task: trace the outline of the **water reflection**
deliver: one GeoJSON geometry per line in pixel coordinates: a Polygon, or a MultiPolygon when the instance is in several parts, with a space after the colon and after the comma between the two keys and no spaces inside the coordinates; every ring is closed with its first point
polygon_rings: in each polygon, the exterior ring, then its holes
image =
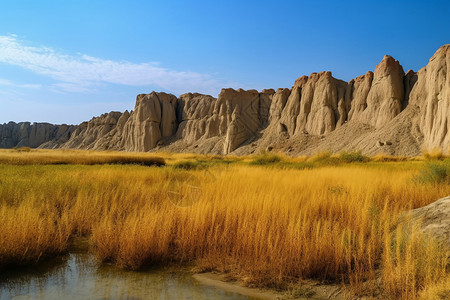
{"type": "Polygon", "coordinates": [[[17,270],[0,273],[0,299],[62,299],[66,300],[73,299],[198,299],[255,299],[245,296],[228,292],[212,287],[201,285],[186,272],[167,269],[162,269],[139,272],[125,271],[110,265],[99,265],[93,256],[86,253],[73,253],[40,263],[38,265],[17,270]]]}

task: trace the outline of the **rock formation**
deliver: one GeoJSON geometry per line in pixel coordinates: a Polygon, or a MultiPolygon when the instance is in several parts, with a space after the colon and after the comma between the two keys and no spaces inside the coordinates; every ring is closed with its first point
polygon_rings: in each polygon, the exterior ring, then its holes
{"type": "Polygon", "coordinates": [[[419,225],[419,229],[423,232],[434,237],[439,242],[443,243],[447,249],[450,249],[450,197],[444,197],[424,207],[414,209],[406,213],[401,220],[401,223],[406,223],[410,226],[419,225]]]}
{"type": "Polygon", "coordinates": [[[227,154],[244,154],[266,149],[273,149],[294,154],[309,154],[319,151],[328,150],[333,152],[360,150],[367,154],[384,153],[402,155],[418,155],[423,150],[438,148],[447,151],[450,144],[450,45],[444,45],[434,54],[427,66],[416,72],[410,70],[405,74],[399,62],[387,54],[373,71],[346,82],[335,78],[327,71],[299,77],[291,88],[267,89],[262,91],[223,89],[217,98],[196,93],[188,93],[177,97],[171,94],[154,92],[137,96],[134,111],[108,113],[76,126],[46,124],[42,123],[11,123],[0,125],[0,147],[26,146],[48,148],[72,148],[105,150],[144,151],[159,150],[227,154]]]}
{"type": "Polygon", "coordinates": [[[226,124],[221,124],[221,127],[226,128],[225,142],[224,147],[224,153],[229,153],[236,149],[240,145],[254,134],[260,127],[262,123],[260,119],[260,104],[259,106],[260,94],[258,91],[254,90],[245,91],[241,89],[237,90],[231,89],[223,89],[219,95],[218,102],[219,105],[223,104],[227,107],[226,124]]]}
{"type": "Polygon", "coordinates": [[[366,108],[362,112],[353,114],[353,117],[363,123],[379,128],[384,124],[392,119],[401,112],[404,99],[405,90],[404,85],[404,72],[398,61],[389,56],[386,55],[380,64],[376,66],[372,82],[365,103],[366,108]]]}
{"type": "Polygon", "coordinates": [[[119,148],[123,148],[128,151],[148,151],[156,146],[159,141],[164,137],[169,137],[175,133],[177,125],[175,112],[178,98],[170,94],[153,92],[147,95],[143,94],[138,95],[136,101],[135,109],[128,119],[125,123],[121,135],[121,143],[119,148]]]}
{"type": "Polygon", "coordinates": [[[118,123],[121,117],[129,112],[122,113],[118,112],[111,112],[94,118],[87,122],[84,122],[77,126],[77,127],[72,134],[71,139],[61,145],[50,143],[44,146],[48,148],[59,148],[57,147],[80,149],[88,149],[105,150],[110,149],[110,138],[116,134],[118,129],[118,123]]]}
{"type": "Polygon", "coordinates": [[[283,109],[284,109],[290,94],[290,90],[286,88],[279,88],[273,96],[272,98],[272,102],[269,109],[269,116],[268,120],[271,122],[279,120],[281,116],[283,109]]]}
{"type": "MultiPolygon", "coordinates": [[[[180,96],[177,108],[177,119],[179,123],[176,137],[185,141],[189,144],[192,144],[204,136],[209,136],[211,131],[216,131],[217,129],[209,128],[211,127],[212,119],[214,114],[215,104],[217,99],[211,96],[207,95],[187,93],[180,96]]],[[[218,117],[218,113],[216,113],[216,120],[218,117]]]]}
{"type": "Polygon", "coordinates": [[[71,136],[76,127],[77,126],[65,125],[54,125],[47,123],[36,123],[24,122],[18,123],[10,122],[6,124],[0,125],[0,148],[25,147],[30,147],[35,148],[51,140],[57,140],[61,143],[67,142],[71,136]]]}
{"type": "Polygon", "coordinates": [[[420,113],[420,121],[419,126],[424,136],[423,147],[428,150],[436,148],[441,148],[448,152],[450,144],[450,45],[444,45],[432,56],[427,66],[421,69],[417,73],[417,81],[409,96],[409,104],[419,107],[420,113]]]}
{"type": "Polygon", "coordinates": [[[351,107],[348,116],[348,120],[357,119],[367,107],[367,98],[372,85],[374,75],[372,71],[368,71],[365,75],[363,75],[351,80],[347,89],[347,93],[346,95],[347,99],[351,100],[351,107]]]}

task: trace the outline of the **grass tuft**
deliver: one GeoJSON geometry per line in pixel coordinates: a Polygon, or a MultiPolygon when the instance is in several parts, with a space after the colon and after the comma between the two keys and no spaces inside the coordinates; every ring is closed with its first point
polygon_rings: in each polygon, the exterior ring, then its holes
{"type": "Polygon", "coordinates": [[[18,152],[30,152],[31,150],[31,148],[29,147],[22,146],[24,147],[16,147],[18,146],[12,148],[12,149],[18,152]]]}
{"type": "Polygon", "coordinates": [[[354,163],[362,163],[369,162],[370,158],[364,155],[360,152],[342,152],[336,155],[334,155],[329,152],[323,152],[309,158],[309,161],[317,165],[322,166],[335,166],[343,164],[354,163]]]}
{"type": "Polygon", "coordinates": [[[279,163],[285,160],[284,159],[281,154],[279,154],[268,152],[263,152],[260,154],[255,156],[253,160],[249,163],[252,165],[271,165],[279,163]]]}
{"type": "Polygon", "coordinates": [[[362,155],[362,153],[360,152],[341,152],[338,156],[339,160],[344,163],[348,163],[361,162],[361,163],[370,161],[370,158],[366,156],[362,155]]]}
{"type": "Polygon", "coordinates": [[[406,157],[402,156],[396,156],[384,154],[378,154],[370,158],[374,162],[397,162],[406,161],[407,159],[406,157]]]}
{"type": "Polygon", "coordinates": [[[447,157],[446,156],[441,149],[434,149],[430,151],[425,151],[424,150],[423,155],[426,160],[443,160],[447,157]]]}
{"type": "Polygon", "coordinates": [[[0,151],[0,164],[19,165],[101,165],[106,164],[129,165],[154,166],[164,166],[166,163],[163,157],[146,154],[136,154],[117,152],[106,152],[84,151],[75,150],[51,151],[40,150],[26,151],[21,150],[23,147],[15,151],[10,151],[6,150],[0,151]]]}
{"type": "Polygon", "coordinates": [[[448,163],[427,162],[420,170],[418,175],[415,178],[416,181],[423,184],[440,184],[450,182],[450,171],[448,163]]]}
{"type": "Polygon", "coordinates": [[[172,167],[175,169],[190,170],[194,170],[201,169],[205,167],[205,165],[198,161],[181,161],[173,164],[172,167]]]}

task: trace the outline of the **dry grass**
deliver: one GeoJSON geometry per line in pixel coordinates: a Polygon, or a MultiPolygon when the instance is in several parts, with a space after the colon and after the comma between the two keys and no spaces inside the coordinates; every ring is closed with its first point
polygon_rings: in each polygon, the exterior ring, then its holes
{"type": "MultiPolygon", "coordinates": [[[[200,269],[227,272],[253,286],[282,287],[306,278],[347,283],[355,293],[369,293],[380,288],[387,298],[413,299],[432,291],[433,285],[439,287],[444,276],[448,277],[449,256],[433,240],[416,232],[411,236],[401,229],[393,230],[400,214],[405,210],[423,206],[450,194],[450,182],[430,185],[413,180],[425,162],[369,162],[353,164],[326,165],[323,156],[316,165],[314,159],[281,157],[264,161],[263,166],[251,166],[252,158],[238,159],[192,155],[158,154],[170,164],[165,167],[145,167],[133,165],[15,165],[5,164],[14,153],[2,150],[0,171],[0,265],[26,263],[64,251],[70,234],[91,235],[91,250],[103,261],[110,261],[129,269],[138,269],[145,265],[175,262],[195,262],[200,269]],[[206,164],[208,168],[183,169],[170,166],[185,160],[206,164]],[[313,163],[312,168],[302,170],[284,167],[288,164],[313,163]],[[376,276],[382,279],[380,284],[375,281],[376,276]]],[[[35,155],[34,161],[40,161],[36,152],[44,157],[82,154],[84,152],[32,151],[18,155],[35,155]]]]}
{"type": "Polygon", "coordinates": [[[447,157],[442,150],[443,149],[434,149],[432,150],[423,152],[423,157],[428,160],[443,160],[447,157]]]}
{"type": "Polygon", "coordinates": [[[371,160],[375,162],[397,162],[411,160],[415,159],[413,158],[409,158],[402,156],[394,156],[386,154],[378,154],[372,157],[371,156],[371,160]]]}
{"type": "Polygon", "coordinates": [[[128,153],[108,151],[101,152],[97,151],[67,150],[50,151],[46,150],[32,150],[27,147],[24,147],[13,150],[0,150],[0,164],[21,165],[34,165],[38,164],[43,165],[59,165],[74,164],[87,165],[110,164],[134,164],[148,166],[161,166],[166,164],[162,157],[150,154],[136,153],[128,153]]]}
{"type": "Polygon", "coordinates": [[[450,276],[447,274],[446,276],[440,279],[437,283],[426,286],[420,293],[419,299],[424,300],[441,300],[450,299],[450,276]]]}

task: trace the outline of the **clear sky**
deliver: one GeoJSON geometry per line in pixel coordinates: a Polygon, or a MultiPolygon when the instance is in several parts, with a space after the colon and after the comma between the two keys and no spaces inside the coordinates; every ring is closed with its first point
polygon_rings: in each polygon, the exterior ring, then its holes
{"type": "Polygon", "coordinates": [[[17,0],[0,2],[0,123],[11,121],[31,121],[75,124],[111,110],[133,110],[136,94],[154,91],[166,91],[177,95],[187,92],[201,92],[217,96],[222,87],[253,89],[291,87],[297,77],[324,70],[333,71],[333,76],[347,81],[375,68],[384,55],[388,54],[399,60],[405,70],[412,69],[416,71],[427,64],[428,60],[441,45],[450,43],[450,1],[229,1],[148,1],[80,0],[74,1],[17,0]]]}

